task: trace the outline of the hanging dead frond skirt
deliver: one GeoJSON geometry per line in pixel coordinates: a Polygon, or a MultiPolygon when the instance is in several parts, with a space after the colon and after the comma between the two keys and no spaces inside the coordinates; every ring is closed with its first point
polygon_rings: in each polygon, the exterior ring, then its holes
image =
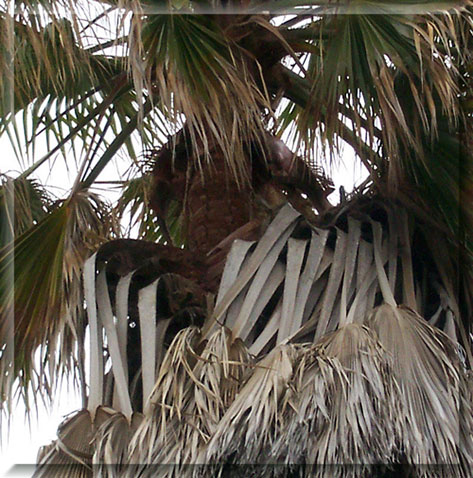
{"type": "MultiPolygon", "coordinates": [[[[345,219],[325,228],[310,227],[293,208],[284,206],[257,243],[236,240],[228,256],[215,304],[209,300],[200,309],[200,320],[168,335],[177,316],[164,316],[161,307],[164,276],[139,290],[138,307],[140,340],[136,344],[140,368],[132,370],[127,356],[130,352],[128,295],[133,273],[121,279],[115,291],[115,304],[110,301],[105,265],[97,276],[95,255],[87,262],[84,273],[90,336],[90,369],[88,410],[81,411],[61,425],[58,439],[41,458],[36,477],[51,476],[47,467],[68,461],[69,467],[54,476],[111,476],[115,477],[190,476],[381,476],[389,472],[380,465],[403,465],[404,476],[468,476],[473,457],[473,431],[471,361],[458,343],[463,332],[459,305],[438,264],[430,255],[419,256],[406,212],[386,206],[382,216],[346,214],[345,219]],[[142,401],[135,401],[130,384],[140,384],[142,401]]],[[[179,289],[177,278],[172,286],[179,289]]]]}

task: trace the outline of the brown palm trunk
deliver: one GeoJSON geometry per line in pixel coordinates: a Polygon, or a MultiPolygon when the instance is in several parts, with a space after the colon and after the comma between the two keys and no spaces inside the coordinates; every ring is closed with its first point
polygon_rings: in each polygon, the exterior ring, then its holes
{"type": "Polygon", "coordinates": [[[212,164],[207,165],[202,173],[195,172],[189,182],[185,208],[185,224],[188,248],[204,254],[208,253],[224,239],[250,221],[254,213],[253,193],[249,184],[239,186],[226,169],[223,154],[217,150],[212,156],[212,164]]]}
{"type": "Polygon", "coordinates": [[[197,167],[197,162],[190,153],[190,147],[185,144],[185,128],[174,141],[169,143],[157,154],[154,170],[154,189],[151,204],[157,215],[165,220],[170,200],[178,200],[182,206],[183,220],[186,249],[203,264],[206,270],[198,273],[207,290],[213,290],[218,284],[224,261],[234,239],[257,240],[265,223],[269,220],[273,211],[289,200],[297,209],[311,213],[313,206],[320,212],[330,206],[326,198],[332,189],[322,176],[308,167],[300,157],[294,157],[292,152],[279,140],[269,135],[265,139],[266,155],[257,148],[250,154],[251,146],[240,164],[245,168],[248,181],[238,181],[228,169],[223,152],[217,145],[211,145],[209,153],[210,160],[201,157],[202,167],[197,167]],[[309,199],[303,200],[300,192],[305,192],[309,199]]]}
{"type": "MultiPolygon", "coordinates": [[[[153,171],[154,187],[151,204],[157,215],[165,220],[171,199],[179,201],[182,207],[185,249],[204,265],[204,270],[199,271],[199,282],[206,290],[213,290],[217,287],[225,258],[232,241],[222,244],[222,241],[240,229],[241,233],[233,238],[256,239],[259,229],[257,221],[251,222],[260,212],[255,205],[255,196],[250,181],[238,183],[230,172],[226,170],[226,165],[223,153],[217,146],[210,148],[209,161],[202,158],[202,168],[196,167],[197,161],[189,155],[189,150],[183,144],[183,135],[180,135],[174,143],[166,146],[158,153],[153,171]],[[243,227],[249,223],[250,227],[243,227]]],[[[249,170],[251,162],[247,157],[246,161],[249,170]]],[[[248,171],[248,178],[252,173],[248,171]]]]}

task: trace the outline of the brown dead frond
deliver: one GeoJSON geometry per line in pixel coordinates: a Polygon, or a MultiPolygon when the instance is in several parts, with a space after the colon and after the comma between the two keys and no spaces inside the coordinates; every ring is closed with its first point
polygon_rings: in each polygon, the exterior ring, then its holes
{"type": "Polygon", "coordinates": [[[280,432],[282,417],[280,410],[281,398],[284,394],[291,379],[298,355],[296,347],[284,345],[274,349],[269,355],[256,364],[251,374],[219,423],[213,435],[206,448],[202,451],[201,458],[204,463],[220,464],[229,461],[238,464],[272,463],[272,457],[268,452],[280,432]]]}
{"type": "Polygon", "coordinates": [[[128,463],[128,449],[131,439],[141,423],[143,419],[143,415],[139,413],[134,413],[130,420],[120,413],[115,413],[99,426],[95,434],[92,445],[94,450],[93,461],[94,475],[106,478],[117,478],[123,475],[123,471],[126,467],[128,463]]]}
{"type": "Polygon", "coordinates": [[[98,428],[111,417],[115,414],[114,410],[100,406],[93,415],[87,410],[82,410],[65,419],[58,428],[58,439],[45,449],[41,449],[38,456],[38,466],[34,474],[34,478],[64,478],[68,477],[75,478],[93,478],[92,460],[94,449],[93,441],[98,428]]]}
{"type": "MultiPolygon", "coordinates": [[[[221,326],[199,347],[200,353],[196,349],[192,355],[194,366],[187,362],[182,380],[179,381],[179,395],[176,399],[179,409],[168,399],[167,405],[156,397],[151,398],[155,407],[134,438],[131,449],[132,463],[144,463],[153,465],[168,464],[176,465],[165,469],[166,477],[184,473],[185,469],[181,465],[194,464],[202,460],[199,456],[203,448],[213,434],[221,419],[243,384],[243,376],[248,369],[249,361],[248,353],[239,340],[234,340],[228,330],[221,326]]],[[[177,352],[178,347],[186,347],[185,342],[176,338],[165,359],[163,365],[172,357],[179,356],[186,351],[177,352]]],[[[129,472],[129,476],[139,471],[144,476],[152,476],[153,467],[134,465],[129,472]]],[[[182,333],[182,337],[187,336],[190,331],[182,333]]],[[[167,376],[172,377],[171,369],[167,376]]],[[[162,391],[156,387],[156,392],[162,391]]]]}
{"type": "Polygon", "coordinates": [[[394,416],[391,422],[394,428],[397,452],[394,459],[403,459],[412,464],[442,464],[435,472],[435,476],[459,476],[458,464],[464,470],[469,469],[473,454],[472,434],[473,426],[471,407],[471,386],[459,360],[455,343],[441,331],[432,327],[416,313],[406,307],[395,307],[385,304],[374,310],[365,324],[376,333],[380,342],[393,359],[390,379],[396,381],[400,389],[399,402],[399,416],[394,416]]]}
{"type": "MultiPolygon", "coordinates": [[[[399,390],[391,377],[392,359],[379,343],[375,334],[367,328],[358,324],[350,324],[327,336],[314,345],[303,347],[285,398],[281,413],[286,415],[284,428],[280,433],[273,450],[274,455],[287,464],[352,465],[365,465],[390,462],[395,442],[393,431],[393,421],[399,414],[398,398],[399,390]]],[[[350,468],[339,467],[326,469],[322,466],[321,476],[329,476],[329,472],[346,476],[350,468]]],[[[363,475],[367,471],[361,466],[354,469],[363,475]]]]}

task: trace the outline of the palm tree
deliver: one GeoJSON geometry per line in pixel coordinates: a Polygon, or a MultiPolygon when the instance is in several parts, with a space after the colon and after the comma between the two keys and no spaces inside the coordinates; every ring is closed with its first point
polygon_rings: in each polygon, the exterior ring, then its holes
{"type": "Polygon", "coordinates": [[[176,474],[238,473],[233,464],[257,465],[244,473],[265,474],[375,475],[389,472],[379,464],[406,466],[399,473],[428,476],[464,476],[473,460],[471,317],[473,311],[472,260],[471,65],[472,28],[469,2],[301,2],[112,1],[82,2],[32,1],[1,3],[0,85],[2,92],[0,132],[9,136],[25,169],[17,178],[4,177],[1,189],[0,382],[2,406],[7,414],[13,396],[53,398],[56,381],[68,372],[80,383],[84,407],[60,425],[57,441],[40,451],[37,476],[144,476],[176,474]],[[369,178],[335,208],[326,200],[333,187],[320,166],[323,156],[334,162],[341,144],[351,145],[369,178]],[[58,153],[78,175],[67,197],[56,199],[31,175],[58,153]],[[125,151],[134,169],[113,209],[95,191],[114,156],[125,151]],[[138,227],[138,240],[128,239],[120,226],[128,214],[138,227]],[[35,143],[46,139],[49,153],[38,159],[34,155],[35,143]]]}

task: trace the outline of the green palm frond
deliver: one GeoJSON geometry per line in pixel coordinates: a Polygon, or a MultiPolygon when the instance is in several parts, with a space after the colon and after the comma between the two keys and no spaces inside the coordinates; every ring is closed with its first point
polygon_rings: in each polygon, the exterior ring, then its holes
{"type": "Polygon", "coordinates": [[[216,146],[224,153],[231,174],[238,179],[248,180],[248,172],[241,160],[244,155],[244,145],[262,136],[261,109],[268,104],[268,99],[256,84],[257,79],[249,70],[244,54],[216,20],[210,16],[180,15],[156,15],[143,19],[136,17],[134,31],[140,29],[140,36],[131,42],[131,62],[136,88],[140,89],[145,85],[150,90],[156,91],[170,120],[176,122],[182,113],[185,117],[199,168],[202,154],[209,161],[209,150],[216,146]],[[139,63],[144,55],[144,64],[139,63]]]}
{"type": "MultiPolygon", "coordinates": [[[[0,70],[2,74],[0,88],[4,93],[9,88],[13,90],[12,107],[4,103],[0,112],[0,131],[7,131],[22,162],[26,153],[34,153],[38,138],[46,141],[48,153],[28,169],[28,175],[58,151],[67,159],[71,149],[75,155],[76,139],[80,140],[89,158],[106,150],[112,137],[126,127],[129,119],[137,115],[140,106],[136,104],[137,95],[132,89],[128,78],[125,58],[120,54],[110,54],[96,46],[92,48],[83,44],[91,39],[79,34],[77,12],[61,8],[56,5],[35,5],[27,3],[13,19],[4,15],[0,18],[4,31],[13,21],[13,62],[9,63],[9,57],[6,53],[0,59],[0,70]],[[30,16],[36,20],[28,22],[30,16]]],[[[162,128],[153,120],[145,120],[142,139],[151,143],[156,142],[156,132],[162,128]]],[[[131,158],[136,156],[133,143],[128,136],[122,143],[126,145],[131,158]]]]}
{"type": "Polygon", "coordinates": [[[403,158],[405,173],[401,186],[406,190],[405,204],[416,200],[417,204],[422,206],[426,214],[431,214],[433,220],[445,227],[449,234],[449,238],[453,244],[460,244],[472,253],[472,232],[473,219],[471,207],[473,199],[473,182],[472,157],[469,151],[462,145],[460,131],[452,131],[445,123],[440,126],[437,138],[434,142],[424,143],[425,154],[422,161],[409,160],[409,153],[403,158]]]}
{"type": "MultiPolygon", "coordinates": [[[[339,123],[340,117],[345,117],[347,122],[360,138],[364,133],[370,146],[381,138],[387,155],[392,156],[398,149],[400,144],[407,144],[415,148],[418,140],[415,130],[434,135],[436,130],[436,113],[444,112],[453,117],[458,114],[458,64],[451,64],[453,48],[462,56],[461,47],[458,38],[459,24],[469,21],[462,14],[453,12],[453,16],[437,15],[427,15],[416,19],[399,15],[366,15],[360,14],[321,17],[314,22],[315,29],[311,41],[301,43],[313,47],[304,80],[308,95],[297,114],[297,127],[302,139],[308,140],[307,132],[320,125],[325,135],[329,137],[337,133],[343,135],[339,123]],[[399,74],[405,76],[408,86],[404,92],[415,106],[415,117],[407,116],[396,90],[396,80],[399,74]],[[440,99],[442,107],[434,107],[431,100],[436,94],[440,99]]],[[[298,94],[289,83],[289,97],[298,94]]],[[[293,46],[303,51],[300,40],[293,46]]],[[[310,27],[304,26],[303,33],[310,31],[310,27]]],[[[290,29],[287,34],[294,35],[290,29]]],[[[309,141],[310,148],[314,141],[309,141]]]]}
{"type": "MultiPolygon", "coordinates": [[[[60,100],[68,98],[75,98],[90,91],[94,88],[99,89],[104,86],[105,79],[117,75],[123,71],[118,62],[110,60],[103,56],[95,56],[88,53],[85,49],[80,47],[71,20],[53,15],[47,17],[48,23],[42,24],[40,15],[34,15],[35,21],[29,23],[22,17],[18,19],[11,19],[2,15],[1,20],[3,29],[7,29],[9,21],[14,23],[14,62],[12,66],[14,70],[15,112],[21,111],[36,99],[40,104],[50,97],[60,100]]],[[[2,62],[2,71],[6,71],[8,65],[2,62]]]]}
{"type": "MultiPolygon", "coordinates": [[[[78,193],[54,207],[50,213],[2,248],[0,252],[0,273],[2,280],[0,313],[1,319],[1,346],[15,351],[14,368],[14,378],[18,378],[22,389],[41,386],[42,394],[47,397],[51,395],[58,372],[74,368],[74,356],[69,354],[73,342],[83,335],[83,295],[81,281],[81,269],[86,257],[100,244],[111,237],[116,228],[110,218],[110,211],[95,195],[88,193],[78,193]],[[9,343],[9,327],[14,330],[13,343],[9,343]],[[39,362],[34,359],[34,354],[39,348],[40,354],[39,362]],[[14,281],[8,281],[9,273],[14,273],[14,281]],[[49,373],[45,375],[43,368],[46,363],[49,373]]],[[[11,379],[2,373],[1,386],[3,394],[9,395],[6,385],[11,379]]],[[[2,372],[10,365],[3,361],[2,372]]]]}
{"type": "Polygon", "coordinates": [[[2,226],[2,238],[0,241],[0,249],[9,242],[8,238],[12,238],[20,235],[43,219],[51,209],[53,201],[49,193],[35,180],[19,178],[13,179],[7,176],[3,176],[1,180],[0,191],[0,223],[2,226]]]}

